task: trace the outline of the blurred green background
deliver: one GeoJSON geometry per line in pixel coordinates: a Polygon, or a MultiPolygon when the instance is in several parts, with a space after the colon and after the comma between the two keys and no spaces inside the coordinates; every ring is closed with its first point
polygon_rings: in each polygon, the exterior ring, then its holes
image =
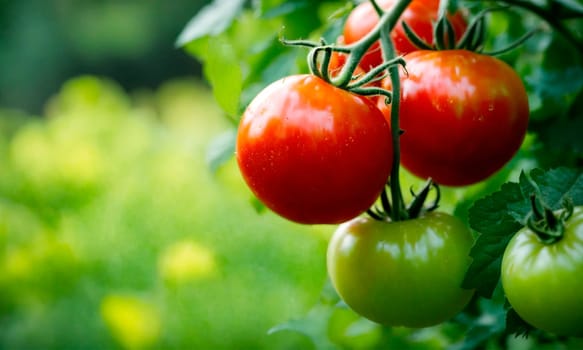
{"type": "Polygon", "coordinates": [[[145,87],[154,88],[169,78],[199,75],[200,68],[196,61],[186,55],[182,50],[173,48],[176,38],[185,24],[208,0],[174,0],[170,1],[150,0],[0,0],[0,106],[20,108],[35,113],[40,112],[47,99],[57,92],[63,81],[81,74],[93,74],[111,77],[125,88],[145,87]]]}
{"type": "Polygon", "coordinates": [[[208,167],[209,143],[220,143],[222,134],[232,132],[232,125],[222,115],[207,87],[200,79],[200,64],[173,45],[180,31],[205,1],[188,0],[156,1],[1,0],[0,5],[0,349],[141,349],[145,348],[216,349],[304,348],[305,340],[292,332],[267,335],[269,328],[305,313],[317,302],[325,280],[325,244],[330,228],[297,226],[269,213],[257,212],[232,160],[213,171],[208,167]]]}

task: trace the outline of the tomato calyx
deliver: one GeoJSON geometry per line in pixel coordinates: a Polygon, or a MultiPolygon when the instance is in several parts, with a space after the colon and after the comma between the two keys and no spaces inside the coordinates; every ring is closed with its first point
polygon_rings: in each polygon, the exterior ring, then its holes
{"type": "MultiPolygon", "coordinates": [[[[467,44],[465,41],[462,45],[461,39],[456,45],[456,35],[454,26],[448,17],[449,17],[448,13],[449,1],[440,1],[440,5],[438,13],[438,17],[433,28],[433,45],[422,39],[411,27],[406,21],[402,21],[403,30],[407,37],[418,49],[425,50],[446,50],[460,48],[467,48],[467,44]]],[[[478,34],[484,32],[483,23],[476,23],[472,27],[468,27],[461,38],[471,35],[472,39],[478,34]],[[479,32],[474,29],[479,24],[483,27],[479,32]]],[[[464,39],[469,41],[469,38],[464,39]]],[[[482,42],[483,38],[479,41],[482,42]]]]}
{"type": "Polygon", "coordinates": [[[541,242],[548,245],[556,243],[562,239],[565,231],[565,224],[572,215],[574,210],[573,202],[569,199],[565,199],[563,202],[563,207],[558,216],[556,213],[533,194],[530,198],[532,210],[528,218],[527,223],[528,228],[535,233],[541,242]]]}
{"type": "Polygon", "coordinates": [[[402,22],[403,30],[409,40],[420,50],[451,50],[462,49],[492,56],[500,55],[513,50],[524,43],[524,42],[542,29],[536,28],[529,31],[514,42],[503,48],[490,52],[484,52],[484,47],[486,28],[486,16],[491,12],[508,10],[509,6],[505,5],[498,6],[485,9],[474,16],[463,33],[460,39],[456,42],[456,35],[453,24],[448,17],[448,9],[449,5],[447,0],[442,0],[440,3],[438,18],[434,26],[433,38],[435,43],[432,45],[423,40],[405,21],[402,22]]]}
{"type": "Polygon", "coordinates": [[[381,193],[380,200],[380,206],[376,205],[370,208],[366,213],[375,220],[384,221],[396,221],[414,219],[422,216],[426,213],[433,211],[439,207],[439,203],[441,196],[439,185],[429,178],[418,192],[416,192],[410,187],[410,192],[413,198],[413,200],[403,209],[392,205],[386,190],[381,193]],[[435,197],[433,201],[427,205],[425,205],[432,189],[435,191],[435,197]],[[394,211],[399,209],[399,214],[394,211]]]}

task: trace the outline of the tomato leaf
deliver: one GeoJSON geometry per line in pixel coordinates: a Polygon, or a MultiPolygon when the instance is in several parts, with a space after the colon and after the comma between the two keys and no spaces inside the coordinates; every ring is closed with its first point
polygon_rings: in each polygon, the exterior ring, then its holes
{"type": "MultiPolygon", "coordinates": [[[[540,164],[543,164],[549,167],[558,165],[567,166],[576,166],[583,157],[583,139],[580,134],[580,130],[583,130],[583,88],[574,98],[565,116],[560,115],[560,112],[553,117],[540,121],[533,121],[531,131],[538,133],[537,138],[541,145],[537,147],[536,155],[540,164]]],[[[547,105],[553,105],[553,103],[546,103],[547,105]]]]}
{"type": "Polygon", "coordinates": [[[566,68],[551,70],[540,67],[533,70],[525,79],[530,88],[531,94],[535,94],[544,99],[553,99],[559,101],[563,101],[568,98],[573,98],[583,87],[583,66],[571,66],[566,68]]]}
{"type": "MultiPolygon", "coordinates": [[[[580,130],[583,130],[583,118],[578,119],[560,120],[555,120],[551,123],[544,123],[536,127],[540,139],[544,145],[545,149],[545,154],[551,156],[558,153],[562,156],[561,162],[565,162],[570,161],[570,157],[583,158],[583,138],[581,137],[580,130]]],[[[557,157],[553,157],[552,161],[558,161],[557,157]]],[[[580,97],[583,98],[583,92],[580,97]]]]}
{"type": "Polygon", "coordinates": [[[476,202],[469,210],[469,223],[472,229],[481,233],[470,253],[474,260],[470,266],[463,282],[464,288],[476,288],[478,294],[490,298],[499,279],[502,254],[508,242],[514,233],[518,231],[522,226],[515,218],[519,213],[517,209],[511,210],[507,209],[509,204],[516,204],[516,209],[524,199],[520,186],[515,183],[505,183],[500,190],[476,202]]]}
{"type": "Polygon", "coordinates": [[[471,350],[484,348],[486,344],[489,340],[498,336],[504,332],[504,317],[505,311],[503,305],[494,300],[484,299],[477,299],[476,308],[480,311],[479,316],[470,315],[462,313],[456,317],[455,321],[465,325],[464,338],[458,342],[451,345],[447,350],[471,350]]]}
{"type": "Polygon", "coordinates": [[[545,172],[540,169],[534,169],[530,174],[532,179],[538,186],[541,197],[545,203],[555,210],[562,208],[563,201],[568,198],[573,201],[574,206],[583,205],[583,171],[579,170],[564,168],[557,168],[545,172]]]}
{"type": "Polygon", "coordinates": [[[298,0],[294,1],[286,1],[280,4],[269,9],[265,8],[262,9],[262,17],[266,19],[277,17],[290,14],[297,11],[311,6],[312,5],[310,0],[298,0]]]}
{"type": "Polygon", "coordinates": [[[213,87],[213,93],[220,107],[230,116],[235,116],[239,114],[239,106],[240,98],[243,87],[243,76],[241,66],[233,46],[229,41],[220,37],[207,41],[207,55],[204,67],[204,75],[213,87]]]}
{"type": "Polygon", "coordinates": [[[535,193],[538,195],[537,188],[531,179],[523,172],[520,173],[518,184],[520,188],[523,200],[510,203],[507,204],[508,213],[519,223],[521,227],[527,224],[528,217],[530,214],[532,205],[530,199],[531,195],[535,193]]]}
{"type": "Polygon", "coordinates": [[[241,11],[246,0],[215,0],[200,10],[187,24],[176,41],[176,46],[181,47],[195,40],[205,36],[214,36],[220,34],[226,30],[241,11]]]}
{"type": "Polygon", "coordinates": [[[232,158],[235,151],[236,135],[236,129],[231,129],[222,133],[216,137],[211,141],[207,150],[206,156],[206,160],[209,167],[213,173],[217,171],[219,167],[227,161],[232,158]]]}
{"type": "Polygon", "coordinates": [[[525,173],[521,174],[518,183],[510,182],[503,185],[500,190],[475,202],[469,210],[469,223],[472,229],[478,232],[479,236],[470,253],[474,259],[467,272],[462,285],[466,288],[476,288],[477,293],[489,299],[499,281],[502,257],[507,244],[514,234],[524,226],[531,211],[530,197],[533,193],[554,210],[560,209],[565,199],[569,198],[575,206],[583,204],[583,174],[581,170],[558,168],[546,171],[539,169],[532,170],[529,177],[525,173]]]}
{"type": "Polygon", "coordinates": [[[286,331],[296,332],[305,336],[313,343],[315,349],[322,350],[334,350],[339,348],[329,340],[328,333],[328,323],[334,311],[334,306],[322,304],[318,304],[314,307],[313,307],[305,317],[300,319],[294,319],[271,328],[268,332],[269,335],[279,332],[286,331]]]}

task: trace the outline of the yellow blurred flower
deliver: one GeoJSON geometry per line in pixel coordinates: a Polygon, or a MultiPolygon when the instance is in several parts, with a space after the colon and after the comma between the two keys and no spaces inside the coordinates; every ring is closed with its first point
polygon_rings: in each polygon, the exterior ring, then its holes
{"type": "Polygon", "coordinates": [[[150,347],[158,341],[161,331],[161,326],[160,317],[154,306],[136,297],[117,295],[109,295],[101,302],[101,315],[116,340],[126,349],[142,349],[150,347]]]}
{"type": "Polygon", "coordinates": [[[160,274],[164,280],[169,282],[180,283],[201,279],[211,276],[215,273],[217,268],[214,254],[212,250],[198,243],[191,240],[186,240],[172,244],[164,250],[159,259],[158,266],[160,274]]]}

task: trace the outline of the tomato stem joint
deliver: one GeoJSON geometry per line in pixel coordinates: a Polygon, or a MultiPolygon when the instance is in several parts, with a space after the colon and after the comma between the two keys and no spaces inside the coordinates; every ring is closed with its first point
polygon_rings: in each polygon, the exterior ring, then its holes
{"type": "Polygon", "coordinates": [[[546,205],[533,193],[530,197],[532,211],[528,218],[527,223],[528,228],[536,234],[542,243],[547,244],[552,244],[557,242],[562,239],[565,229],[565,222],[570,218],[573,213],[574,207],[572,200],[568,198],[563,201],[562,205],[562,209],[558,215],[550,208],[546,205]]]}

